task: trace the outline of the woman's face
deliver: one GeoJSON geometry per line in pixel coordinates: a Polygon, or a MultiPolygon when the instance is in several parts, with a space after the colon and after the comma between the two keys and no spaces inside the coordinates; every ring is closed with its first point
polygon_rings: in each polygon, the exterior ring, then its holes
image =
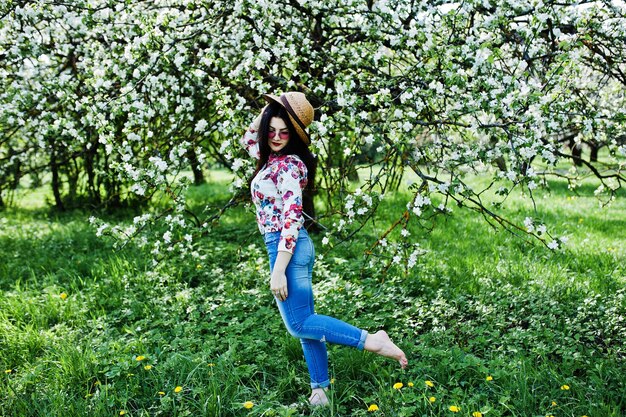
{"type": "Polygon", "coordinates": [[[268,138],[268,142],[270,149],[274,152],[278,152],[284,148],[290,140],[289,136],[289,132],[287,127],[283,119],[277,117],[273,117],[270,121],[269,127],[268,138]]]}

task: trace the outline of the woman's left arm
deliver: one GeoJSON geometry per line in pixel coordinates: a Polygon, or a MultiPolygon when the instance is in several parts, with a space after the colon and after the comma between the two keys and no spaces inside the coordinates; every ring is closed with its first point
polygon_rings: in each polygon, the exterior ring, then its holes
{"type": "Polygon", "coordinates": [[[307,169],[305,164],[296,156],[287,156],[281,163],[277,177],[276,184],[278,192],[281,197],[283,207],[282,212],[282,218],[283,224],[279,241],[278,250],[293,253],[295,249],[299,232],[304,223],[303,210],[303,201],[302,192],[307,183],[307,169]]]}
{"type": "Polygon", "coordinates": [[[283,206],[283,225],[278,247],[278,254],[273,268],[270,286],[272,290],[282,302],[288,297],[287,288],[287,284],[285,272],[288,265],[294,252],[299,232],[304,223],[302,211],[302,189],[306,186],[307,178],[307,171],[306,166],[299,158],[289,157],[282,162],[277,176],[276,186],[282,200],[283,206]]]}
{"type": "Polygon", "coordinates": [[[285,251],[278,251],[276,260],[273,267],[270,282],[270,288],[272,292],[280,301],[284,301],[288,295],[286,273],[286,269],[292,257],[292,253],[285,251]]]}
{"type": "Polygon", "coordinates": [[[250,156],[256,159],[260,159],[260,154],[258,140],[258,133],[261,120],[264,112],[267,106],[265,106],[260,113],[251,124],[246,132],[240,137],[239,142],[242,147],[244,147],[250,156]]]}

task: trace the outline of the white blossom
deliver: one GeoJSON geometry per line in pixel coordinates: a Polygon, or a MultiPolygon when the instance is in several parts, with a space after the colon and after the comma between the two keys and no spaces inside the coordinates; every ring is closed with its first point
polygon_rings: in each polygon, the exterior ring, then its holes
{"type": "Polygon", "coordinates": [[[199,132],[201,132],[200,133],[205,131],[208,124],[208,122],[204,119],[200,119],[196,124],[194,131],[199,132]]]}
{"type": "Polygon", "coordinates": [[[528,233],[532,233],[535,230],[533,218],[527,217],[524,219],[524,226],[525,226],[528,233]]]}
{"type": "Polygon", "coordinates": [[[167,170],[168,166],[167,162],[166,162],[159,157],[151,157],[150,156],[149,161],[156,166],[159,170],[159,171],[163,171],[167,170]]]}
{"type": "MultiPolygon", "coordinates": [[[[104,172],[133,197],[165,196],[177,216],[186,209],[185,185],[174,176],[189,173],[191,149],[202,169],[217,162],[235,171],[228,188],[234,193],[246,185],[255,165],[239,147],[237,142],[263,103],[259,95],[277,88],[305,90],[316,106],[316,121],[310,126],[311,148],[322,164],[343,158],[347,171],[359,165],[360,191],[346,197],[338,209],[346,217],[333,226],[338,232],[359,225],[364,215],[374,214],[376,190],[389,189],[384,182],[404,169],[403,176],[421,169],[411,188],[427,186],[400,203],[415,216],[422,216],[431,204],[431,192],[447,197],[481,196],[489,209],[485,188],[463,180],[466,175],[498,173],[492,188],[501,198],[517,190],[509,182],[526,184],[526,192],[534,190],[552,173],[569,177],[571,185],[579,183],[582,169],[562,170],[560,164],[571,150],[563,144],[563,135],[574,132],[577,144],[592,137],[605,147],[604,162],[623,173],[626,147],[619,139],[626,129],[623,116],[626,99],[617,69],[626,24],[623,1],[582,5],[480,1],[433,6],[380,0],[367,5],[350,1],[333,8],[317,0],[300,0],[301,7],[283,7],[270,1],[215,3],[214,8],[192,7],[191,1],[119,2],[89,0],[84,4],[45,2],[17,7],[3,19],[0,36],[5,41],[0,76],[5,81],[0,92],[1,130],[6,140],[0,148],[0,173],[6,176],[16,165],[36,167],[49,160],[52,140],[61,160],[86,161],[94,153],[96,188],[105,198],[104,172]],[[312,36],[312,22],[334,39],[322,52],[312,36]],[[582,41],[590,32],[613,47],[599,54],[582,41]],[[535,11],[522,19],[509,18],[529,8],[535,11]],[[362,166],[376,167],[364,179],[362,166]],[[543,36],[550,21],[552,39],[543,36]],[[66,67],[68,56],[76,57],[71,68],[66,67]],[[280,37],[273,31],[277,24],[284,32],[280,37]],[[231,12],[216,16],[213,11],[225,9],[231,12]],[[323,20],[310,19],[321,12],[323,20]]],[[[171,233],[184,238],[179,250],[185,250],[192,228],[181,216],[165,220],[157,215],[134,222],[142,238],[156,246],[155,257],[175,248],[159,249],[160,232],[150,231],[148,225],[172,227],[171,233]]],[[[624,183],[607,177],[595,193],[607,198],[624,183]]],[[[345,192],[346,180],[332,177],[329,182],[333,197],[345,192]]],[[[547,233],[532,222],[524,225],[530,233],[547,233]]],[[[413,266],[418,254],[403,260],[413,266]]],[[[87,182],[87,175],[81,172],[80,183],[87,182]]],[[[442,202],[439,211],[450,211],[442,202]]]]}

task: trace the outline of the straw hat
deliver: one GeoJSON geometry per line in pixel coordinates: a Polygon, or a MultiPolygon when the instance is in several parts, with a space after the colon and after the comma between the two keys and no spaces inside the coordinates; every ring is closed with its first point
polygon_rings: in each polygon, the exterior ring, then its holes
{"type": "Polygon", "coordinates": [[[306,129],[311,123],[314,117],[314,110],[312,106],[306,98],[304,94],[300,92],[285,92],[279,96],[268,94],[263,95],[266,100],[271,103],[274,102],[282,106],[286,111],[298,135],[308,147],[310,143],[310,137],[306,129]]]}

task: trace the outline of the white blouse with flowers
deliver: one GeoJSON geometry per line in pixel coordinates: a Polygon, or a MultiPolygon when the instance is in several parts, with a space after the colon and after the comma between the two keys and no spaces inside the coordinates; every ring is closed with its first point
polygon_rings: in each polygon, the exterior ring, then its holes
{"type": "MultiPolygon", "coordinates": [[[[251,186],[252,200],[256,207],[256,217],[259,229],[262,234],[281,231],[278,251],[294,252],[299,232],[303,225],[304,221],[302,209],[302,191],[307,185],[307,167],[297,155],[282,155],[271,153],[268,160],[252,181],[251,186]]],[[[252,157],[259,159],[260,155],[258,141],[258,132],[251,127],[241,138],[240,142],[252,157]]]]}

